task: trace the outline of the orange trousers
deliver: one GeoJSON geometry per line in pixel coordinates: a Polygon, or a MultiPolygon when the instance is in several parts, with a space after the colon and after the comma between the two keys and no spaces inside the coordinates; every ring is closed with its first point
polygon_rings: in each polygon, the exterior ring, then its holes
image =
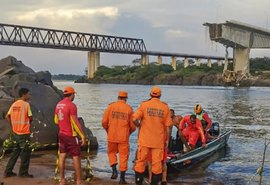
{"type": "Polygon", "coordinates": [[[184,136],[188,141],[188,143],[195,146],[196,145],[199,138],[200,138],[200,134],[198,130],[195,130],[186,128],[186,130],[185,128],[182,132],[184,136]]]}
{"type": "Polygon", "coordinates": [[[119,143],[109,142],[108,140],[108,146],[107,144],[108,150],[108,155],[110,166],[115,165],[113,164],[118,164],[117,155],[118,152],[119,154],[119,164],[120,162],[119,169],[121,171],[126,171],[128,168],[129,149],[129,143],[119,143]]]}
{"type": "Polygon", "coordinates": [[[149,155],[151,155],[152,167],[152,173],[157,174],[161,174],[162,172],[162,162],[164,153],[164,149],[162,148],[150,148],[143,146],[138,146],[137,154],[135,164],[134,169],[136,172],[143,173],[145,170],[146,164],[149,159],[149,155]]]}

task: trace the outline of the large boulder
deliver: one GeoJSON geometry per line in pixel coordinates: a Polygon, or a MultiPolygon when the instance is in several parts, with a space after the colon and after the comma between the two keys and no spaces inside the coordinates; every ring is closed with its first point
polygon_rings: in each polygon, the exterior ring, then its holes
{"type": "MultiPolygon", "coordinates": [[[[30,101],[31,108],[33,115],[33,121],[31,124],[31,132],[32,130],[31,138],[33,142],[37,142],[41,148],[51,148],[52,146],[56,146],[57,141],[58,129],[57,125],[54,124],[54,110],[56,105],[63,97],[63,92],[55,87],[51,79],[51,75],[48,71],[44,72],[39,72],[35,73],[32,69],[26,66],[20,61],[13,57],[7,57],[7,58],[0,60],[0,133],[1,131],[0,140],[0,145],[7,138],[10,136],[11,129],[9,123],[5,120],[5,116],[9,108],[14,101],[19,98],[18,91],[22,87],[30,89],[30,101]]],[[[82,125],[84,132],[90,141],[92,149],[97,149],[98,145],[96,137],[94,137],[90,129],[86,128],[82,118],[79,118],[82,125]]]]}

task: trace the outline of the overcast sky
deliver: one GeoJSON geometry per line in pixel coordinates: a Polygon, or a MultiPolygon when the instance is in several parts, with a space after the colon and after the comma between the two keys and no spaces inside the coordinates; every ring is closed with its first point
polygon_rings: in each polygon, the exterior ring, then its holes
{"type": "MultiPolygon", "coordinates": [[[[173,52],[202,55],[225,56],[225,48],[220,44],[210,42],[206,29],[202,24],[206,22],[215,23],[213,22],[222,23],[228,20],[235,20],[268,29],[270,29],[270,0],[157,0],[50,0],[1,0],[0,13],[0,23],[15,24],[73,31],[78,31],[88,33],[104,34],[127,37],[140,38],[144,40],[147,50],[156,51],[173,52]]],[[[29,48],[5,46],[0,45],[0,58],[12,55],[36,71],[42,71],[47,70],[54,74],[83,74],[84,70],[87,65],[87,52],[63,50],[29,48]]],[[[133,55],[107,54],[101,53],[101,65],[129,65],[133,59],[140,57],[133,55]]],[[[251,57],[270,57],[270,50],[265,49],[261,50],[251,50],[251,57]]],[[[163,58],[165,64],[169,62],[169,58],[163,58]]],[[[156,57],[151,57],[150,62],[155,61],[156,57]]]]}

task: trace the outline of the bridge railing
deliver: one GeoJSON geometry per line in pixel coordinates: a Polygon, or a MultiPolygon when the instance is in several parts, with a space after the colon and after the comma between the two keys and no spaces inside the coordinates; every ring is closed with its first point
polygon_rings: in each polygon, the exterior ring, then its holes
{"type": "Polygon", "coordinates": [[[16,25],[4,24],[0,23],[0,44],[3,45],[21,46],[30,47],[48,48],[59,49],[77,50],[84,51],[96,51],[117,53],[130,54],[139,54],[146,53],[147,51],[143,40],[141,39],[122,37],[104,35],[84,33],[51,29],[24,26],[16,25]]]}

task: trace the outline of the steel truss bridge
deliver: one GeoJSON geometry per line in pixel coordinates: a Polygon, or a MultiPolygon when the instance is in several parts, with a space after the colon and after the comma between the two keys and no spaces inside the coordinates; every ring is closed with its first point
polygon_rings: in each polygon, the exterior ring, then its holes
{"type": "Polygon", "coordinates": [[[30,47],[47,48],[58,49],[75,50],[88,51],[95,51],[115,53],[132,54],[139,54],[146,53],[146,48],[143,40],[141,39],[120,37],[102,35],[85,33],[68,31],[49,29],[16,25],[4,24],[0,24],[0,44],[3,45],[19,46],[30,47]]]}
{"type": "Polygon", "coordinates": [[[77,32],[43,28],[26,26],[6,24],[0,23],[0,45],[20,46],[27,47],[45,48],[58,49],[73,50],[86,51],[94,51],[114,53],[127,54],[132,54],[141,55],[143,54],[155,56],[161,56],[168,57],[172,56],[186,58],[214,59],[215,60],[224,60],[224,57],[201,55],[186,54],[180,53],[175,53],[155,51],[147,51],[146,47],[144,43],[143,39],[131,38],[114,36],[94,34],[77,32]]]}

